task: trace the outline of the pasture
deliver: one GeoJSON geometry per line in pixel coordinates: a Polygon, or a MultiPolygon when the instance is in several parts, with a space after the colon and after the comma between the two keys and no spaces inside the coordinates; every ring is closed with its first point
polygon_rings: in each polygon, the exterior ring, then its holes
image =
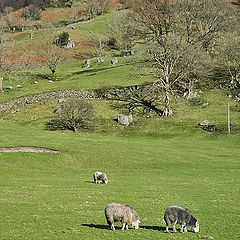
{"type": "MultiPolygon", "coordinates": [[[[53,110],[59,105],[57,99],[29,104],[24,107],[16,106],[8,111],[0,113],[0,147],[34,146],[56,149],[59,153],[48,153],[0,152],[0,240],[41,240],[45,239],[68,240],[82,239],[87,240],[134,240],[163,240],[167,239],[192,240],[232,240],[239,239],[240,208],[239,203],[240,166],[239,162],[240,150],[239,103],[227,96],[228,90],[206,86],[211,76],[198,80],[203,85],[198,104],[178,97],[172,99],[174,115],[169,118],[158,117],[151,113],[147,116],[134,113],[134,123],[127,128],[112,121],[122,109],[116,108],[113,103],[105,100],[95,99],[90,100],[97,115],[93,130],[74,133],[70,131],[48,131],[45,124],[54,116],[53,110]],[[177,205],[191,209],[192,213],[200,221],[200,233],[165,233],[165,224],[163,218],[164,210],[171,205],[177,205]],[[141,222],[139,230],[120,231],[121,223],[116,223],[117,231],[109,231],[104,214],[104,209],[107,204],[112,202],[129,204],[138,212],[141,222]],[[92,174],[96,171],[104,171],[110,180],[108,184],[93,184],[92,174]],[[198,128],[197,124],[206,119],[217,127],[216,132],[208,132],[198,128]],[[231,105],[231,135],[227,134],[227,103],[231,105]]],[[[85,58],[95,57],[94,48],[89,42],[92,36],[109,36],[108,24],[112,22],[115,12],[97,17],[91,21],[73,23],[74,29],[69,26],[56,28],[40,29],[34,34],[34,41],[30,40],[27,32],[9,34],[9,39],[14,42],[12,51],[16,61],[26,51],[32,64],[38,63],[38,56],[42,46],[42,38],[51,39],[63,31],[69,31],[71,37],[76,43],[76,49],[65,50],[64,62],[57,68],[56,81],[49,83],[50,71],[46,66],[31,67],[20,70],[12,70],[4,75],[3,87],[4,92],[0,94],[0,103],[16,98],[58,90],[71,89],[94,89],[121,86],[132,86],[154,81],[153,77],[139,67],[139,56],[118,57],[119,63],[113,66],[110,62],[114,54],[113,50],[107,50],[104,63],[99,64],[91,58],[91,66],[87,69],[82,67],[85,58]]],[[[68,10],[58,9],[48,9],[43,18],[43,22],[52,22],[69,19],[68,10]]],[[[217,76],[227,81],[229,75],[217,76]]]]}
{"type": "Polygon", "coordinates": [[[238,231],[239,215],[239,136],[213,136],[209,135],[194,137],[183,137],[171,138],[132,136],[127,137],[81,133],[74,134],[70,132],[50,132],[28,126],[11,123],[1,122],[0,128],[1,136],[1,146],[45,146],[59,150],[59,153],[0,153],[1,213],[2,219],[0,228],[0,239],[132,239],[212,239],[236,239],[240,236],[238,231]],[[195,216],[200,222],[200,233],[170,234],[164,233],[163,213],[166,207],[175,204],[190,208],[195,216]],[[115,232],[108,230],[104,215],[104,207],[111,202],[128,203],[136,209],[141,218],[140,229],[123,232],[118,228],[115,232]],[[92,173],[96,170],[103,170],[109,175],[109,185],[92,183],[92,173]]]}

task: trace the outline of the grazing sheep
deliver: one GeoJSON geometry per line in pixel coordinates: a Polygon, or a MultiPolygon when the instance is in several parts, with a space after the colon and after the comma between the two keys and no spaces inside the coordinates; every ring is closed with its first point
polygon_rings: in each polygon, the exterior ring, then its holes
{"type": "Polygon", "coordinates": [[[167,208],[164,214],[164,219],[166,223],[166,232],[169,232],[168,228],[170,227],[168,226],[172,226],[173,230],[173,232],[176,232],[176,227],[175,229],[176,224],[180,224],[181,225],[181,229],[180,232],[187,232],[186,226],[187,227],[191,227],[192,231],[195,232],[199,232],[199,223],[192,215],[190,210],[188,209],[176,206],[171,206],[167,208]]]}
{"type": "Polygon", "coordinates": [[[102,183],[106,184],[108,183],[108,179],[106,174],[102,172],[95,172],[93,175],[94,183],[102,183]]]}
{"type": "Polygon", "coordinates": [[[110,203],[112,204],[108,204],[105,209],[105,214],[107,222],[108,223],[111,230],[115,230],[114,223],[115,222],[119,222],[119,220],[122,224],[122,230],[126,229],[127,231],[128,229],[129,224],[131,224],[134,229],[138,229],[139,228],[139,224],[140,222],[139,217],[137,213],[134,209],[127,205],[114,203],[110,203]]]}

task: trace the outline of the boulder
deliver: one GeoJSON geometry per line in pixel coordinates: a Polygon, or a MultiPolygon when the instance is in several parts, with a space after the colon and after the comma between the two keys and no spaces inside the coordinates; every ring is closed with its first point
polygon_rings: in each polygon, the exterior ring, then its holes
{"type": "Polygon", "coordinates": [[[111,64],[114,65],[118,63],[118,59],[116,58],[114,58],[111,60],[111,64]]]}
{"type": "Polygon", "coordinates": [[[83,68],[89,68],[91,64],[91,60],[90,59],[86,59],[83,64],[83,68]]]}
{"type": "Polygon", "coordinates": [[[208,120],[205,120],[198,124],[199,127],[206,131],[207,131],[211,132],[216,131],[216,126],[212,124],[210,124],[208,120]]]}
{"type": "Polygon", "coordinates": [[[119,114],[117,117],[117,122],[125,126],[127,126],[131,123],[133,122],[133,116],[131,115],[128,116],[123,114],[119,114]]]}
{"type": "Polygon", "coordinates": [[[203,120],[205,121],[200,122],[198,125],[202,127],[205,127],[209,125],[209,121],[207,120],[203,120]]]}

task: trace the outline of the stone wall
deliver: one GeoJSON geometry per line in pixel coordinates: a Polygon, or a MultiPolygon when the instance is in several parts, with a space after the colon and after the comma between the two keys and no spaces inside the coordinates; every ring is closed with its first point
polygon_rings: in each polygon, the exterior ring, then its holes
{"type": "Polygon", "coordinates": [[[0,104],[0,112],[12,109],[18,107],[23,107],[29,104],[35,103],[47,100],[59,99],[70,98],[74,98],[89,99],[96,98],[98,97],[95,91],[93,90],[58,90],[60,91],[56,91],[41,93],[39,94],[26,96],[13,99],[0,104]]]}

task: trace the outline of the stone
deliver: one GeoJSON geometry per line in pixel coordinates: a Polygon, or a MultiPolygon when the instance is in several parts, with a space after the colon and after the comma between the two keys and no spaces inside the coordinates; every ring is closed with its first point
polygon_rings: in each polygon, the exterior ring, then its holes
{"type": "Polygon", "coordinates": [[[111,64],[114,65],[118,63],[118,59],[116,58],[114,58],[111,60],[111,64]]]}
{"type": "Polygon", "coordinates": [[[66,102],[66,99],[58,99],[58,103],[61,103],[66,102]]]}
{"type": "Polygon", "coordinates": [[[51,42],[56,45],[67,49],[74,48],[76,46],[74,41],[69,38],[66,44],[64,45],[60,42],[60,38],[58,37],[57,37],[51,42]]]}
{"type": "Polygon", "coordinates": [[[91,64],[91,60],[90,59],[86,59],[83,64],[83,68],[89,68],[91,64]]]}
{"type": "Polygon", "coordinates": [[[117,117],[117,122],[123,125],[128,126],[129,126],[129,124],[133,122],[133,116],[131,115],[128,116],[123,114],[119,114],[117,117]]]}
{"type": "Polygon", "coordinates": [[[70,39],[69,39],[66,45],[62,46],[67,49],[75,48],[75,46],[76,46],[74,41],[70,39]]]}
{"type": "Polygon", "coordinates": [[[211,124],[210,124],[208,120],[205,120],[198,124],[199,127],[204,130],[207,131],[212,132],[217,130],[215,129],[217,129],[215,125],[211,124]]]}
{"type": "Polygon", "coordinates": [[[96,61],[99,63],[105,62],[103,61],[105,60],[101,57],[97,57],[96,61]]]}
{"type": "Polygon", "coordinates": [[[207,120],[205,120],[200,123],[198,125],[203,127],[204,126],[208,126],[209,125],[209,121],[207,120]]]}

